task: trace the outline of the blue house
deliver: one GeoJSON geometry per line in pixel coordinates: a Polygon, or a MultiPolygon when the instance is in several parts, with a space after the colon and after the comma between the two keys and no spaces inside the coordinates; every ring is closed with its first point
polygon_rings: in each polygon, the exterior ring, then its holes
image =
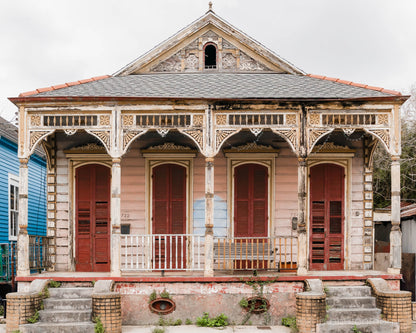
{"type": "MultiPolygon", "coordinates": [[[[9,282],[13,280],[15,268],[16,246],[19,229],[18,224],[19,173],[19,160],[17,156],[18,144],[18,128],[0,116],[0,249],[1,253],[0,260],[0,279],[4,282],[9,282]]],[[[36,153],[32,155],[28,164],[29,174],[28,190],[30,194],[28,206],[28,232],[30,236],[31,252],[31,256],[30,260],[32,269],[40,269],[42,262],[47,257],[42,245],[46,243],[46,161],[44,152],[40,149],[36,149],[36,153]]]]}

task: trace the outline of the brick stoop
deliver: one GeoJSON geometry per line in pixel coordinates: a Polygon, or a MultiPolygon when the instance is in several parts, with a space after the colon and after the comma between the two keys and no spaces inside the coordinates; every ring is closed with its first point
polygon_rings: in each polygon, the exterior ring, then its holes
{"type": "Polygon", "coordinates": [[[381,310],[376,307],[376,298],[371,296],[371,288],[367,286],[335,286],[333,287],[327,287],[327,321],[317,325],[316,331],[320,333],[351,333],[354,327],[359,331],[367,333],[399,333],[399,324],[381,320],[381,310]]]}
{"type": "Polygon", "coordinates": [[[24,324],[19,327],[21,333],[83,333],[94,332],[94,324],[91,320],[92,314],[92,300],[91,296],[94,288],[49,288],[49,295],[51,296],[43,301],[44,309],[39,311],[39,322],[32,324],[24,324]]]}

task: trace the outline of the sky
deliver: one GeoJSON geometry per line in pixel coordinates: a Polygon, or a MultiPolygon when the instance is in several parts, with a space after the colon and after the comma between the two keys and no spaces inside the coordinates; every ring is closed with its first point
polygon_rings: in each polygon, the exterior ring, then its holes
{"type": "MultiPolygon", "coordinates": [[[[17,109],[7,98],[38,88],[114,73],[129,63],[201,16],[208,10],[208,0],[0,0],[0,115],[11,121],[17,109]]],[[[395,90],[408,94],[412,85],[416,84],[416,0],[212,0],[215,13],[262,44],[307,73],[323,75],[395,90]]]]}

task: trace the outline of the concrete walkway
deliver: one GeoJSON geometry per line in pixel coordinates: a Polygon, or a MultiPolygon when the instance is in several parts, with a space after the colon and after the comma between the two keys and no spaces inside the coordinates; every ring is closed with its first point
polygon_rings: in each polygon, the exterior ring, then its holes
{"type": "MultiPolygon", "coordinates": [[[[276,333],[291,333],[291,330],[289,328],[282,326],[229,326],[222,328],[216,328],[198,327],[194,325],[182,325],[180,326],[164,326],[165,330],[165,333],[192,333],[196,332],[201,333],[247,333],[251,332],[276,333]]],[[[159,326],[122,326],[122,333],[151,333],[153,329],[157,327],[162,328],[159,326]]]]}

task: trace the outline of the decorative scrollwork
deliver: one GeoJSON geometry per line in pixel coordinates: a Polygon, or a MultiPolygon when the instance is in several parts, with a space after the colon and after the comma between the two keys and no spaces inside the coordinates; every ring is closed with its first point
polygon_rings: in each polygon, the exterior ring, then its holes
{"type": "Polygon", "coordinates": [[[89,133],[97,137],[101,140],[104,145],[104,146],[109,152],[110,148],[110,131],[99,131],[85,130],[89,133]]]}
{"type": "Polygon", "coordinates": [[[369,130],[371,131],[367,131],[371,134],[373,134],[379,138],[385,145],[388,151],[390,150],[390,138],[389,131],[387,130],[369,130]]]}
{"type": "Polygon", "coordinates": [[[131,142],[135,138],[140,134],[146,131],[123,131],[123,149],[124,151],[131,142]]]}
{"type": "Polygon", "coordinates": [[[64,131],[66,135],[70,136],[74,135],[77,131],[77,129],[64,129],[64,131]]]}
{"type": "Polygon", "coordinates": [[[347,135],[350,135],[354,133],[355,129],[356,128],[343,128],[343,132],[347,135]]]}
{"type": "Polygon", "coordinates": [[[203,130],[201,129],[190,129],[188,130],[182,130],[181,132],[185,133],[191,137],[192,137],[199,146],[201,150],[203,149],[204,139],[203,134],[203,130]]]}
{"type": "Polygon", "coordinates": [[[32,115],[30,119],[31,121],[31,126],[40,126],[41,124],[41,116],[37,115],[32,115]]]}
{"type": "Polygon", "coordinates": [[[134,121],[134,116],[132,115],[123,115],[122,117],[122,121],[124,126],[132,126],[134,121]]]}
{"type": "Polygon", "coordinates": [[[33,147],[34,148],[41,138],[45,136],[54,132],[55,131],[31,131],[30,134],[30,140],[29,151],[32,151],[33,147]]]}
{"type": "Polygon", "coordinates": [[[261,133],[263,129],[261,128],[250,128],[250,131],[256,136],[257,136],[261,133]]]}
{"type": "Polygon", "coordinates": [[[163,138],[168,134],[169,130],[170,129],[157,129],[157,131],[162,138],[163,138]]]}
{"type": "Polygon", "coordinates": [[[198,127],[202,127],[203,125],[204,116],[202,115],[194,115],[193,118],[193,126],[198,127]]]}
{"type": "Polygon", "coordinates": [[[223,114],[220,114],[216,115],[216,124],[221,126],[226,125],[227,125],[227,115],[223,114]]]}
{"type": "Polygon", "coordinates": [[[146,149],[146,151],[176,151],[191,150],[191,148],[186,146],[176,145],[175,143],[171,142],[167,142],[161,145],[153,146],[152,146],[146,149]]]}
{"type": "Polygon", "coordinates": [[[321,114],[311,113],[313,114],[309,114],[309,125],[313,126],[315,125],[319,125],[321,124],[320,115],[321,114]]]}
{"type": "Polygon", "coordinates": [[[330,133],[334,130],[332,129],[330,130],[310,130],[309,133],[309,137],[308,144],[309,150],[312,149],[313,146],[318,138],[320,138],[322,135],[330,133]]]}
{"type": "Polygon", "coordinates": [[[388,125],[389,121],[389,117],[388,114],[379,114],[377,117],[377,124],[382,125],[388,125]]]}
{"type": "Polygon", "coordinates": [[[238,132],[238,130],[217,130],[216,133],[216,150],[218,150],[222,143],[229,137],[233,134],[238,132]]]}
{"type": "Polygon", "coordinates": [[[110,124],[110,116],[108,115],[100,115],[99,120],[100,118],[100,125],[103,126],[109,126],[110,124]]]}
{"type": "Polygon", "coordinates": [[[297,135],[297,131],[296,129],[284,130],[278,130],[272,129],[274,130],[272,131],[281,136],[291,145],[294,152],[296,153],[298,149],[298,142],[297,135]]]}
{"type": "Polygon", "coordinates": [[[297,118],[295,114],[287,114],[286,117],[286,125],[296,125],[297,123],[297,118]]]}

